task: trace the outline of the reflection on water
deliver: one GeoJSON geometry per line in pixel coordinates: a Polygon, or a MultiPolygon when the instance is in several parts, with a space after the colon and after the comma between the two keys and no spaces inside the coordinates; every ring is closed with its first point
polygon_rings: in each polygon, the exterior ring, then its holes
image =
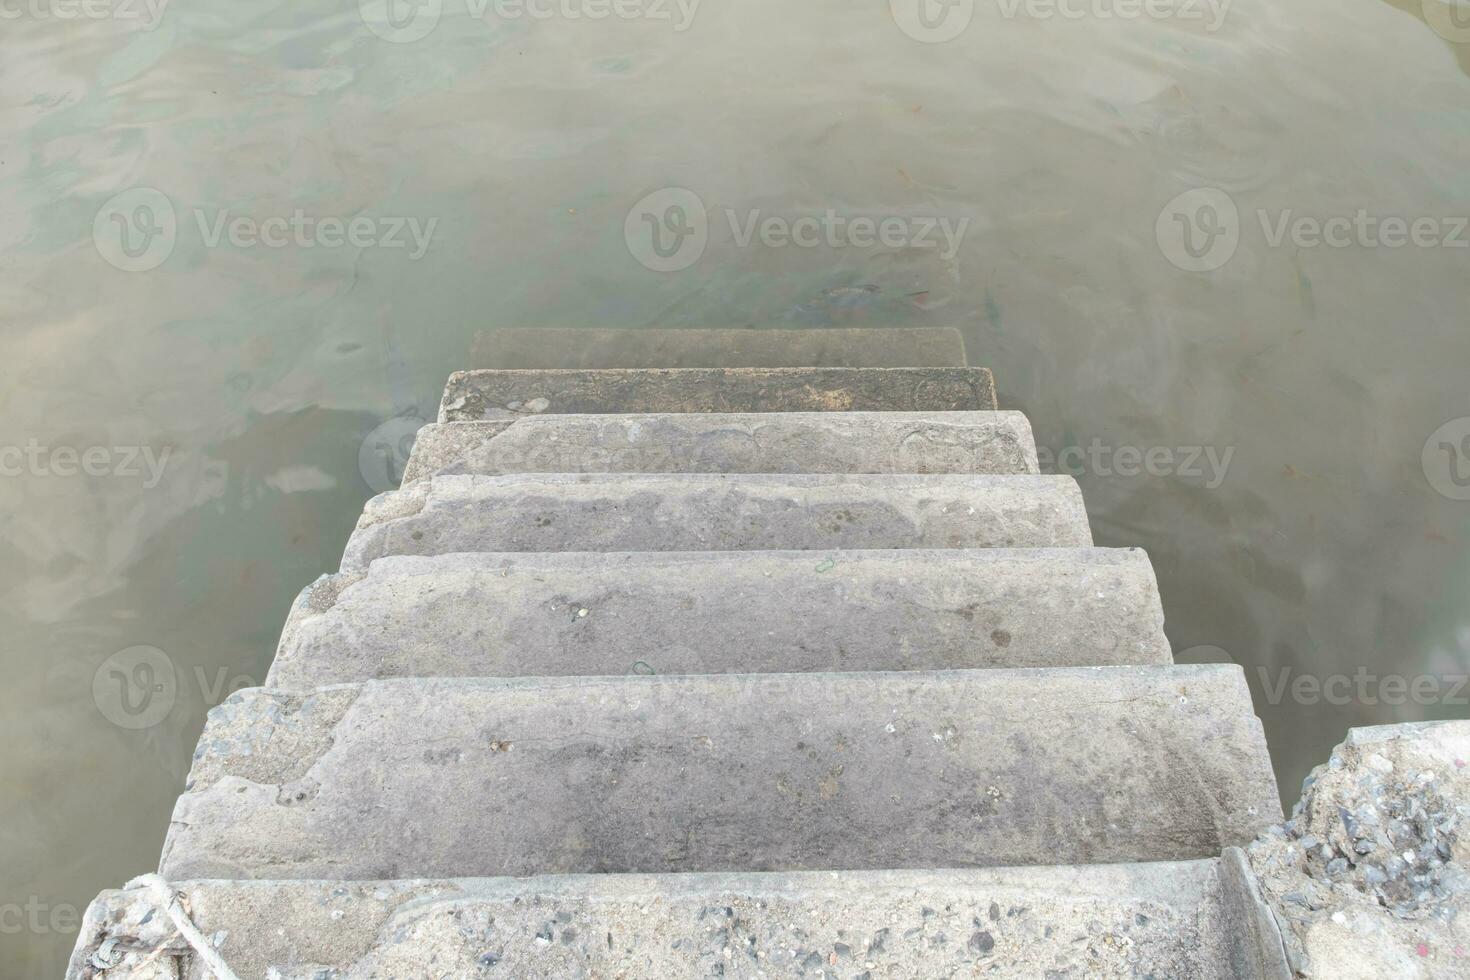
{"type": "Polygon", "coordinates": [[[450,0],[433,24],[381,0],[240,4],[201,0],[148,17],[60,20],[42,0],[5,19],[0,74],[0,448],[0,608],[5,791],[0,818],[5,977],[58,976],[80,909],[95,891],[152,867],[207,706],[262,677],[293,593],[335,562],[362,502],[388,475],[406,418],[429,416],[447,372],[464,364],[475,330],[502,325],[961,325],[975,361],[995,367],[1006,405],[1026,410],[1058,467],[1079,475],[1103,545],[1144,544],[1159,568],[1172,641],[1185,658],[1245,664],[1272,741],[1285,796],[1350,724],[1470,714],[1451,686],[1398,697],[1390,679],[1466,672],[1470,578],[1470,433],[1440,425],[1469,415],[1470,250],[1452,245],[1454,216],[1470,213],[1470,47],[1441,35],[1453,8],[1350,0],[1236,0],[1220,20],[1042,16],[1024,2],[982,2],[952,41],[914,39],[954,25],[896,22],[883,2],[711,0],[629,19],[499,18],[493,5],[450,0]],[[959,249],[778,233],[829,211],[914,235],[928,222],[966,223],[959,249]],[[634,204],[671,187],[692,193],[707,213],[651,211],[670,272],[649,271],[634,204]]]}

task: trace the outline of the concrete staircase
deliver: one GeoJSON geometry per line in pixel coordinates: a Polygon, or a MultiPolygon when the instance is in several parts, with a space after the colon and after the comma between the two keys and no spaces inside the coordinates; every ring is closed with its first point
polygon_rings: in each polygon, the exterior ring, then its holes
{"type": "MultiPolygon", "coordinates": [[[[265,689],[239,692],[210,715],[159,866],[199,934],[240,978],[531,977],[1077,977],[1282,978],[1280,936],[1238,849],[1283,818],[1260,727],[1238,667],[1173,665],[1152,569],[1141,551],[1095,549],[1075,482],[1041,475],[1025,417],[996,410],[989,372],[967,367],[953,331],[857,331],[588,331],[556,357],[518,330],[476,348],[477,369],[451,378],[438,422],[421,433],[401,489],[371,500],[336,573],[313,583],[293,607],[265,689]]],[[[70,977],[203,978],[211,973],[152,890],[105,892],[87,912],[70,977]]]]}

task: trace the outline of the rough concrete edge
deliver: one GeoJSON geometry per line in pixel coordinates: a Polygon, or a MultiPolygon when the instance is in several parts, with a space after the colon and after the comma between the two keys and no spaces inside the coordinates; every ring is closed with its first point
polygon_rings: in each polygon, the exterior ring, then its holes
{"type": "MultiPolygon", "coordinates": [[[[350,955],[360,955],[404,914],[417,915],[436,906],[451,908],[482,902],[518,903],[523,901],[579,899],[607,903],[681,902],[734,895],[758,901],[768,899],[798,901],[805,895],[819,901],[857,886],[881,902],[892,896],[907,896],[920,889],[969,891],[977,895],[1016,887],[1014,879],[1050,878],[1049,889],[1080,906],[1090,898],[1114,898],[1117,872],[1143,871],[1148,885],[1137,892],[1143,902],[1179,898],[1171,889],[1168,898],[1159,893],[1171,875],[1188,872],[1201,890],[1186,896],[1201,910],[1219,903],[1225,891],[1219,858],[1134,865],[1118,864],[919,869],[882,869],[842,871],[694,872],[663,874],[578,874],[534,876],[526,878],[412,878],[366,881],[185,878],[171,883],[173,890],[187,894],[216,885],[234,894],[267,893],[279,888],[338,892],[372,887],[380,913],[354,923],[359,942],[346,944],[350,955]]],[[[67,967],[66,980],[89,980],[98,976],[88,962],[111,934],[109,915],[142,904],[153,907],[156,899],[141,889],[118,888],[101,891],[88,905],[67,967]]],[[[199,967],[196,956],[183,956],[184,976],[194,976],[199,967]]],[[[170,948],[185,952],[184,943],[176,937],[170,948]]]]}
{"type": "Polygon", "coordinates": [[[264,683],[267,688],[274,687],[277,665],[294,654],[301,641],[301,634],[310,620],[330,612],[347,589],[368,577],[369,569],[356,570],[323,574],[301,590],[289,609],[275,652],[264,683]]]}
{"type": "MultiPolygon", "coordinates": [[[[604,423],[620,419],[653,419],[699,417],[716,413],[639,412],[592,415],[570,413],[546,416],[530,415],[521,418],[428,423],[420,429],[402,476],[400,490],[440,475],[474,475],[459,468],[489,450],[493,442],[521,422],[539,419],[592,419],[604,423]]],[[[1014,474],[994,473],[985,475],[1040,475],[1039,454],[1030,420],[1022,411],[991,408],[968,411],[941,412],[755,413],[718,413],[738,420],[767,415],[775,421],[825,416],[921,416],[923,421],[936,427],[983,424],[978,421],[953,421],[949,416],[991,416],[984,421],[991,425],[996,442],[1011,447],[1020,461],[1021,472],[1014,474]]],[[[531,474],[557,472],[546,468],[526,471],[531,474]]],[[[897,475],[911,471],[891,470],[876,475],[897,475]]],[[[508,471],[481,475],[510,475],[508,471]]],[[[566,470],[574,473],[591,472],[582,470],[566,470]]],[[[619,470],[615,472],[644,472],[619,470]]]]}
{"type": "Polygon", "coordinates": [[[1222,907],[1225,919],[1225,936],[1232,969],[1237,977],[1265,980],[1289,980],[1294,975],[1288,964],[1280,925],[1264,897],[1242,849],[1229,846],[1223,850],[1218,867],[1222,888],[1222,907]]]}
{"type": "Polygon", "coordinates": [[[434,482],[431,478],[398,490],[380,494],[367,501],[362,514],[346,542],[340,565],[342,571],[362,571],[382,552],[388,528],[397,522],[418,515],[428,506],[434,482]]]}
{"type": "Polygon", "coordinates": [[[499,374],[572,375],[577,374],[627,374],[640,371],[652,374],[758,374],[775,376],[817,372],[842,373],[892,373],[951,372],[958,376],[971,374],[982,406],[974,410],[998,410],[995,379],[990,368],[965,365],[961,367],[841,368],[813,367],[766,368],[655,368],[633,369],[480,369],[455,371],[447,378],[436,419],[440,423],[459,421],[486,421],[479,418],[467,419],[457,418],[453,415],[464,407],[472,392],[472,379],[474,375],[499,374]]]}
{"type": "Polygon", "coordinates": [[[477,447],[471,441],[479,439],[489,441],[515,424],[514,418],[471,422],[435,422],[424,425],[418,433],[401,477],[400,489],[427,478],[458,463],[477,447]],[[467,439],[462,437],[472,429],[452,427],[470,426],[477,434],[467,439]]]}
{"type": "MultiPolygon", "coordinates": [[[[1256,839],[1246,857],[1251,875],[1278,924],[1286,958],[1293,972],[1290,976],[1322,976],[1316,971],[1308,948],[1310,937],[1296,927],[1294,918],[1281,903],[1281,899],[1264,898],[1266,889],[1260,885],[1267,873],[1256,867],[1257,848],[1269,849],[1275,842],[1274,838],[1283,836],[1290,824],[1301,818],[1309,809],[1314,796],[1319,791],[1323,774],[1334,771],[1334,763],[1347,772],[1354,769],[1345,758],[1350,750],[1360,755],[1391,742],[1404,741],[1417,745],[1430,744],[1437,730],[1470,727],[1470,719],[1412,722],[1351,728],[1331,751],[1327,761],[1313,769],[1304,782],[1301,797],[1293,807],[1291,820],[1269,828],[1256,839]]],[[[1334,919],[1346,910],[1341,906],[1328,903],[1312,907],[1314,911],[1334,919]]],[[[1470,808],[1470,800],[1454,801],[1462,812],[1470,808]]],[[[1383,964],[1375,960],[1363,964],[1380,968],[1383,964]]],[[[1342,812],[1341,803],[1336,803],[1337,811],[1342,812]]],[[[1458,978],[1468,974],[1454,973],[1458,978]]]]}

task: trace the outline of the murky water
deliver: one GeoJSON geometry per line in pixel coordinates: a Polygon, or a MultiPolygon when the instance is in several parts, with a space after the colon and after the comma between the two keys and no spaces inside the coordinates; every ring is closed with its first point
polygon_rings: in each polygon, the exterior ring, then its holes
{"type": "Polygon", "coordinates": [[[0,3],[0,644],[4,795],[0,802],[0,975],[57,977],[91,894],[153,866],[207,706],[263,676],[289,602],[300,587],[335,564],[350,528],[413,416],[426,417],[478,330],[505,325],[726,326],[961,325],[975,361],[996,369],[1005,405],[1026,410],[1061,468],[1080,476],[1101,544],[1146,546],[1159,569],[1172,640],[1183,658],[1245,664],[1273,745],[1285,797],[1350,725],[1470,714],[1456,677],[1470,670],[1470,423],[1470,400],[1470,169],[1470,12],[1419,0],[1183,0],[1154,17],[1126,5],[996,0],[891,12],[882,0],[706,0],[534,7],[548,18],[463,0],[399,9],[351,0],[124,2],[91,18],[69,0],[0,3]]]}

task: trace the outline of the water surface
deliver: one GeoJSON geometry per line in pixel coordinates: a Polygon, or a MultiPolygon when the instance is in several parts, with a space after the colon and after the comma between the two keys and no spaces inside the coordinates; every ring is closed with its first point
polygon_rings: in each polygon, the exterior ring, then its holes
{"type": "MultiPolygon", "coordinates": [[[[0,479],[0,714],[8,748],[0,764],[1,976],[59,976],[80,910],[95,892],[152,868],[208,705],[264,676],[285,611],[299,588],[334,565],[363,501],[387,479],[380,458],[433,409],[446,374],[465,363],[476,332],[501,326],[706,326],[959,325],[975,362],[995,368],[1004,405],[1029,412],[1041,443],[1081,480],[1101,544],[1146,546],[1160,574],[1171,639],[1183,660],[1235,660],[1251,678],[1286,798],[1350,725],[1470,714],[1450,681],[1423,704],[1371,686],[1348,697],[1270,696],[1283,676],[1455,677],[1468,671],[1470,570],[1470,427],[1435,430],[1470,415],[1470,249],[1442,245],[1304,244],[1295,219],[1358,215],[1447,223],[1470,212],[1470,49],[1440,34],[1452,8],[1401,0],[1235,0],[1221,19],[1064,18],[982,1],[959,36],[935,45],[906,35],[882,0],[704,0],[681,31],[679,17],[506,19],[448,0],[437,23],[362,15],[351,0],[239,3],[193,0],[148,19],[63,20],[25,12],[0,24],[0,445],[29,453],[0,479]],[[827,214],[965,226],[958,249],[842,243],[805,248],[741,238],[751,221],[827,214]],[[656,273],[639,261],[685,263],[673,236],[655,260],[637,205],[671,187],[693,194],[709,216],[703,253],[683,270],[656,273]]],[[[666,194],[644,208],[668,232],[685,229],[666,194]]]]}

